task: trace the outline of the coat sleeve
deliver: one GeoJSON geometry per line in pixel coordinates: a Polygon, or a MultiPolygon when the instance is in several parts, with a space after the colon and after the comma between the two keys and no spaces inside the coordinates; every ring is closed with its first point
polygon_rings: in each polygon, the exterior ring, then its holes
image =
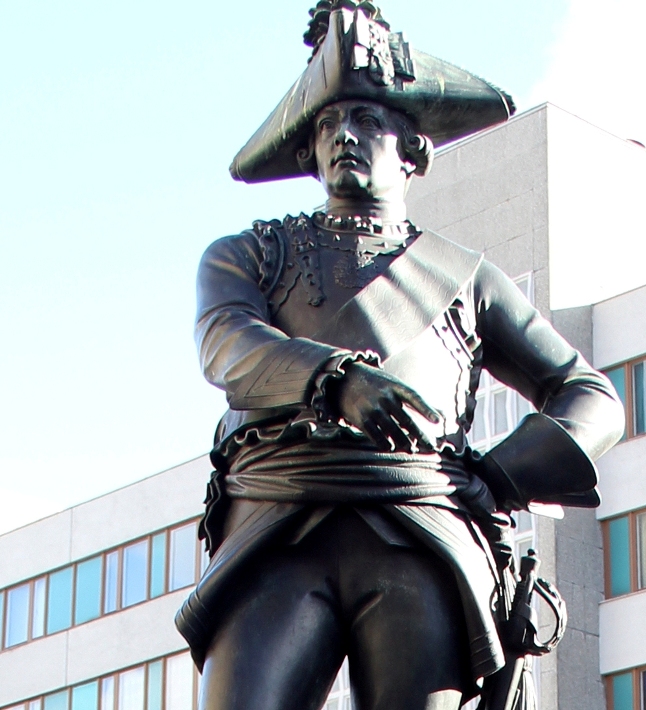
{"type": "Polygon", "coordinates": [[[483,344],[483,366],[497,379],[513,388],[532,402],[538,413],[527,416],[514,432],[485,456],[487,473],[497,497],[507,499],[508,507],[525,507],[529,501],[556,502],[571,505],[592,506],[598,504],[597,473],[593,462],[620,439],[624,428],[624,414],[622,405],[608,378],[591,367],[579,352],[570,346],[523,296],[513,282],[496,267],[485,260],[476,275],[475,292],[478,330],[483,344]]]}
{"type": "Polygon", "coordinates": [[[244,232],[240,235],[219,239],[207,249],[199,266],[197,282],[197,314],[195,336],[202,372],[209,382],[225,391],[231,409],[247,410],[309,405],[316,375],[330,359],[349,352],[305,338],[291,338],[270,323],[267,301],[260,288],[262,252],[254,232],[244,232]]]}

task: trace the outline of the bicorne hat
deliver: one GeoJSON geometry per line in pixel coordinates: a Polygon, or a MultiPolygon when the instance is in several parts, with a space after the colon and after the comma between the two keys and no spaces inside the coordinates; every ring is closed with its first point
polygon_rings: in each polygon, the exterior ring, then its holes
{"type": "Polygon", "coordinates": [[[506,120],[516,110],[511,97],[487,82],[449,63],[411,48],[402,33],[393,33],[377,8],[372,3],[349,0],[321,0],[313,10],[305,42],[314,49],[306,69],[276,108],[235,157],[230,169],[232,178],[250,183],[302,176],[296,153],[308,145],[313,119],[322,108],[337,101],[354,99],[374,101],[395,109],[412,118],[419,132],[430,137],[435,145],[439,146],[506,120]]]}

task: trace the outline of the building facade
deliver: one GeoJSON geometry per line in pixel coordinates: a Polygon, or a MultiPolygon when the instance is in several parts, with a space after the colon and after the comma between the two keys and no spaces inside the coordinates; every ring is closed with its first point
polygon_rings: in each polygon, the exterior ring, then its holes
{"type": "MultiPolygon", "coordinates": [[[[646,233],[646,151],[549,105],[543,105],[499,126],[440,150],[430,176],[414,182],[408,197],[411,220],[483,253],[508,273],[545,316],[596,366],[607,371],[627,404],[627,435],[600,463],[603,503],[598,511],[568,510],[563,520],[523,513],[517,517],[516,544],[519,554],[534,546],[542,561],[541,574],[556,583],[568,603],[570,623],[559,649],[535,665],[541,710],[646,710],[646,479],[642,472],[646,456],[646,327],[646,272],[639,257],[646,233]]],[[[193,710],[196,706],[199,680],[172,617],[207,563],[195,535],[210,464],[204,456],[0,537],[0,710],[193,710]]],[[[471,440],[476,448],[487,449],[510,432],[531,407],[515,393],[485,374],[482,379],[471,440]]],[[[328,699],[327,710],[350,710],[347,670],[343,669],[328,699]]],[[[550,634],[551,614],[539,607],[542,632],[550,634]]]]}

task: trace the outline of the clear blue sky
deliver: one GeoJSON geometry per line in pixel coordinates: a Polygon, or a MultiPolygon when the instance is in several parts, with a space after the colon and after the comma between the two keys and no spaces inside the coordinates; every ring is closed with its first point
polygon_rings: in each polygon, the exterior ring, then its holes
{"type": "MultiPolygon", "coordinates": [[[[227,170],[230,160],[303,70],[308,52],[300,40],[308,19],[309,2],[216,2],[25,0],[0,3],[0,500],[0,531],[207,452],[224,402],[220,394],[201,379],[192,339],[195,270],[201,253],[214,238],[246,228],[255,217],[269,218],[310,209],[324,200],[320,187],[312,178],[253,187],[232,183],[227,170]]],[[[555,93],[594,108],[590,86],[580,90],[570,55],[588,51],[591,73],[599,45],[592,29],[581,32],[583,17],[593,16],[608,31],[607,3],[577,0],[544,0],[537,2],[462,0],[441,3],[424,0],[382,0],[381,9],[395,30],[403,29],[414,46],[465,67],[512,93],[522,109],[555,93]]],[[[641,1],[617,0],[625,11],[643,12],[641,1]]],[[[613,37],[619,47],[628,41],[617,28],[613,37]]]]}

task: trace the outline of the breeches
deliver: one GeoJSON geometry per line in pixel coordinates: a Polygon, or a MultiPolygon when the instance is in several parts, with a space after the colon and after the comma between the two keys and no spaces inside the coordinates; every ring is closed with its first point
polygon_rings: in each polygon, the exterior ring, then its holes
{"type": "Polygon", "coordinates": [[[351,508],[340,507],[297,544],[278,546],[262,553],[244,568],[225,601],[228,611],[208,650],[203,676],[199,710],[315,710],[321,708],[345,656],[349,659],[351,686],[356,710],[424,710],[428,708],[457,709],[461,696],[472,688],[467,636],[458,588],[449,566],[420,545],[400,546],[386,544],[351,508]]]}

